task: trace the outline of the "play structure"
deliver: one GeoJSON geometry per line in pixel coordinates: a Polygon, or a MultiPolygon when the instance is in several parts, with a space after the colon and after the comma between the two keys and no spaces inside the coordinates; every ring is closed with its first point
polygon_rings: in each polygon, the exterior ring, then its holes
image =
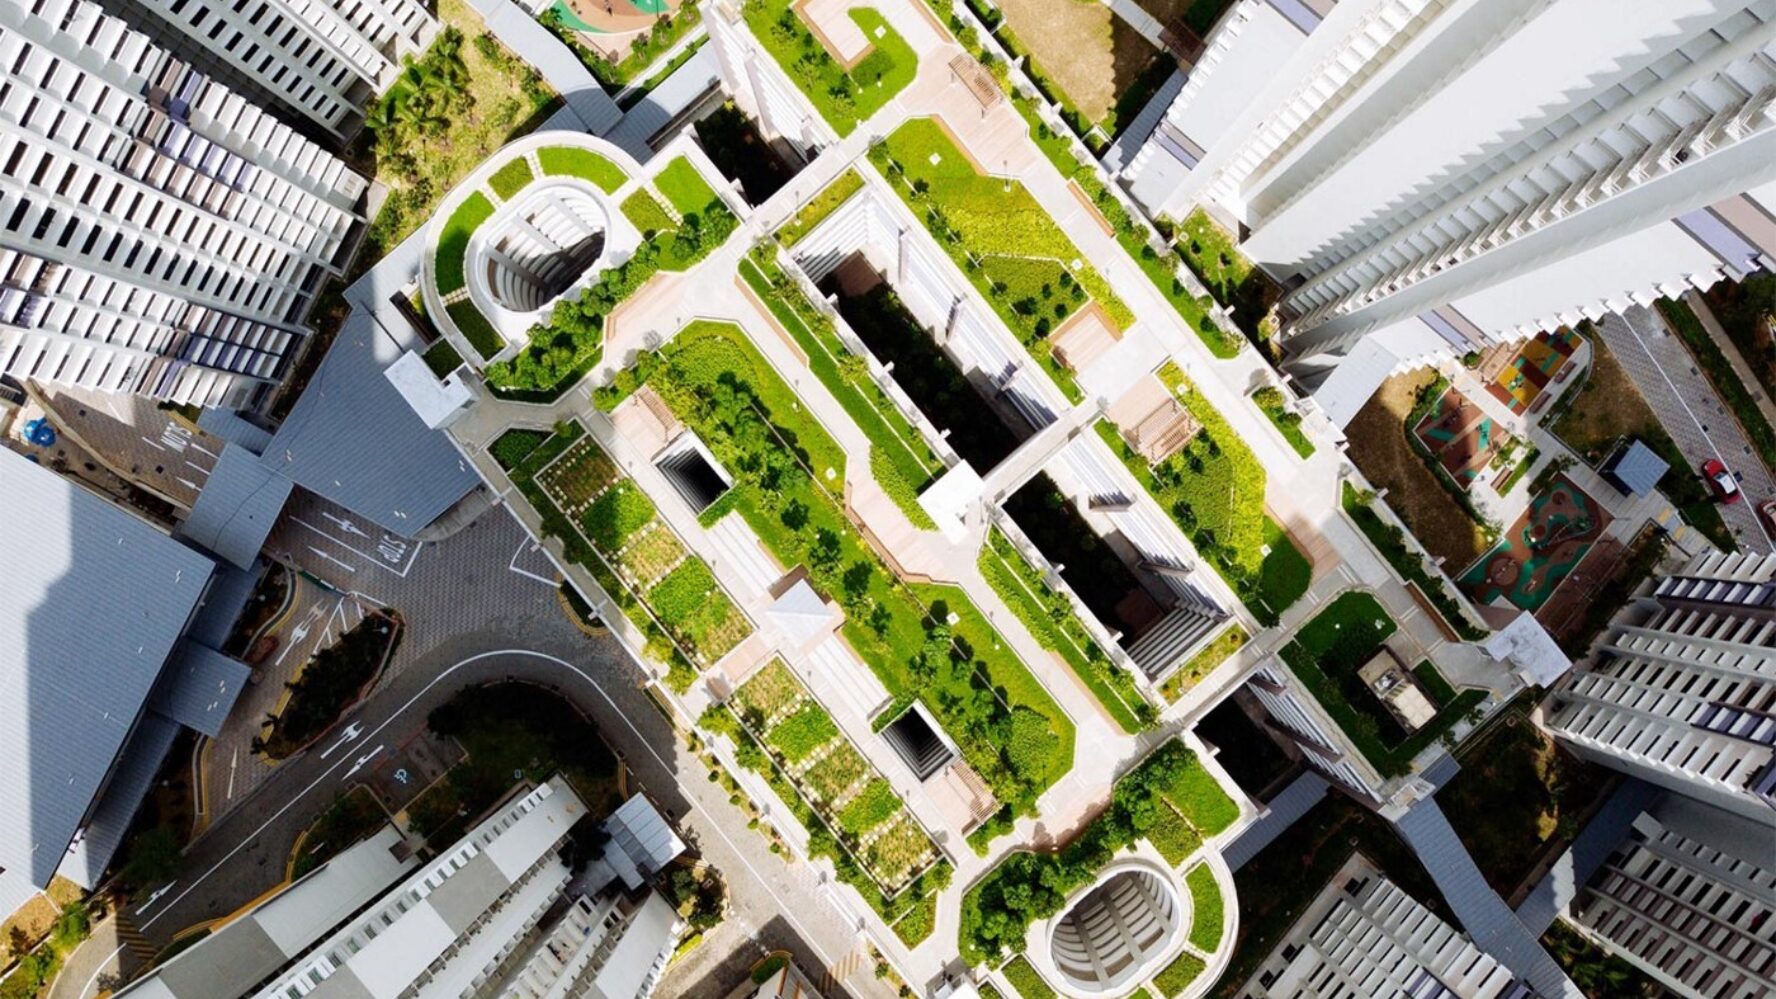
{"type": "Polygon", "coordinates": [[[1481,558],[1460,580],[1461,587],[1480,604],[1492,604],[1501,598],[1520,608],[1534,612],[1545,604],[1554,591],[1585,556],[1610,523],[1610,515],[1564,474],[1556,476],[1545,490],[1533,497],[1524,513],[1505,531],[1498,544],[1481,558]]]}
{"type": "Polygon", "coordinates": [[[1461,488],[1468,489],[1497,454],[1512,442],[1513,437],[1457,390],[1451,388],[1444,393],[1413,429],[1413,434],[1421,445],[1428,450],[1461,488]]]}
{"type": "Polygon", "coordinates": [[[1567,327],[1551,333],[1544,331],[1524,343],[1487,384],[1487,392],[1518,415],[1533,407],[1549,385],[1564,378],[1566,365],[1584,342],[1580,335],[1567,327]]]}

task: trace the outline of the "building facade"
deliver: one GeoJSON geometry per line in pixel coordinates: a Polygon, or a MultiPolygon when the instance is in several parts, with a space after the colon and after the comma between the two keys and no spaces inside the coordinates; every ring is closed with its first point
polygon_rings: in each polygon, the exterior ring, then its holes
{"type": "Polygon", "coordinates": [[[1637,817],[1628,833],[1579,892],[1566,917],[1580,932],[1657,979],[1675,994],[1690,999],[1752,999],[1776,994],[1776,871],[1771,862],[1776,830],[1670,793],[1637,817]]]}
{"type": "Polygon", "coordinates": [[[1244,987],[1242,999],[1291,999],[1339,996],[1458,996],[1464,999],[1525,999],[1536,994],[1471,940],[1383,876],[1361,855],[1356,853],[1334,877],[1244,987]]]}
{"type": "Polygon", "coordinates": [[[1123,181],[1154,213],[1181,217],[1199,202],[1243,230],[1243,251],[1282,284],[1279,320],[1292,374],[1316,390],[1366,338],[1380,337],[1387,349],[1357,355],[1371,389],[1391,367],[1473,349],[1712,283],[1776,261],[1776,125],[1769,108],[1776,91],[1776,5],[1762,0],[1672,0],[1654,3],[1585,0],[1241,0],[1209,35],[1207,49],[1151,137],[1123,170],[1123,181]]]}
{"type": "Polygon", "coordinates": [[[1693,559],[1676,572],[1661,578],[1619,613],[1594,654],[1555,689],[1541,708],[1541,723],[1568,748],[1583,757],[1768,826],[1776,822],[1776,562],[1776,556],[1711,552],[1693,559]]]}
{"type": "Polygon", "coordinates": [[[0,234],[0,372],[18,381],[29,379],[145,395],[192,405],[249,408],[265,401],[303,345],[307,332],[301,324],[325,278],[340,276],[363,218],[360,206],[369,182],[302,135],[86,0],[0,2],[0,234]]]}
{"type": "Polygon", "coordinates": [[[192,61],[220,73],[224,67],[287,112],[311,122],[330,138],[343,139],[355,131],[369,103],[390,86],[401,70],[403,58],[423,51],[440,28],[427,6],[417,0],[112,0],[133,15],[141,13],[189,40],[192,61]]]}

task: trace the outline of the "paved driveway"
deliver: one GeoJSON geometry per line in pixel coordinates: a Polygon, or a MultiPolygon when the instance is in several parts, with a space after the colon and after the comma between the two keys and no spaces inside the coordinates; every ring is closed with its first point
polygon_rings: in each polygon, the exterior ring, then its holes
{"type": "Polygon", "coordinates": [[[1743,502],[1722,507],[1723,518],[1743,549],[1767,553],[1776,548],[1754,510],[1757,503],[1776,496],[1776,485],[1749,445],[1738,424],[1678,338],[1668,330],[1662,318],[1654,311],[1637,305],[1620,315],[1608,315],[1599,325],[1603,338],[1682,452],[1698,467],[1709,458],[1718,458],[1739,476],[1745,495],[1743,502]]]}

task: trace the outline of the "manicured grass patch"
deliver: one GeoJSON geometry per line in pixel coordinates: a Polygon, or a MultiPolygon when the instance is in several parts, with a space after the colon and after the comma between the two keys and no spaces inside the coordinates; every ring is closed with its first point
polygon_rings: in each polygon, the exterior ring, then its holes
{"type": "Polygon", "coordinates": [[[935,524],[918,503],[918,494],[945,470],[941,460],[927,446],[924,439],[870,376],[865,361],[848,351],[827,314],[816,307],[776,262],[769,243],[741,261],[739,268],[742,279],[807,356],[810,369],[871,441],[871,474],[916,528],[935,529],[935,524]]]}
{"type": "Polygon", "coordinates": [[[388,822],[388,817],[367,785],[354,785],[336,799],[309,828],[291,867],[291,879],[299,879],[351,846],[375,832],[388,822]]]}
{"type": "Polygon", "coordinates": [[[1667,324],[1684,343],[1726,406],[1742,427],[1749,442],[1766,468],[1776,469],[1776,430],[1764,416],[1753,395],[1730,362],[1687,304],[1678,299],[1661,299],[1656,303],[1667,324]]]}
{"type": "Polygon", "coordinates": [[[1030,923],[1053,915],[1069,894],[1092,881],[1113,856],[1140,838],[1150,838],[1155,830],[1187,824],[1197,830],[1216,823],[1231,799],[1221,802],[1176,791],[1187,783],[1194,790],[1194,779],[1188,772],[1202,767],[1182,741],[1170,740],[1116,783],[1109,807],[1067,843],[1054,852],[1035,853],[1024,851],[1012,853],[970,887],[963,899],[958,943],[963,960],[974,966],[1008,952],[1021,952],[1030,923]]]}
{"type": "Polygon", "coordinates": [[[531,168],[525,157],[517,156],[509,160],[489,177],[488,184],[502,201],[509,200],[531,182],[534,176],[531,168]]]}
{"type": "Polygon", "coordinates": [[[1358,490],[1349,481],[1342,485],[1342,505],[1362,532],[1401,576],[1418,586],[1445,619],[1464,641],[1474,642],[1484,639],[1488,633],[1486,629],[1472,624],[1442,579],[1431,574],[1423,559],[1407,547],[1403,530],[1397,526],[1387,523],[1375,509],[1373,495],[1358,490]]]}
{"type": "Polygon", "coordinates": [[[778,239],[786,246],[792,246],[809,233],[863,187],[863,179],[854,167],[847,170],[803,205],[797,213],[777,230],[778,239]]]}
{"type": "Polygon", "coordinates": [[[440,339],[427,348],[422,356],[429,370],[441,380],[453,373],[463,362],[459,352],[446,340],[440,339]]]}
{"type": "Polygon", "coordinates": [[[842,138],[879,110],[912,81],[917,70],[917,55],[876,9],[865,7],[853,8],[847,13],[872,46],[869,52],[849,71],[816,39],[789,0],[747,0],[742,12],[755,37],[817,110],[821,116],[842,138]]]}
{"type": "Polygon", "coordinates": [[[283,760],[303,747],[330,728],[373,679],[398,639],[397,621],[381,611],[365,617],[360,624],[341,635],[335,643],[315,653],[303,667],[297,679],[289,685],[288,699],[271,722],[268,736],[254,738],[254,748],[272,760],[283,760]]]}
{"type": "Polygon", "coordinates": [[[699,215],[708,209],[710,205],[718,200],[716,193],[686,157],[680,156],[671,161],[654,179],[654,186],[682,216],[699,215]]]}
{"type": "Polygon", "coordinates": [[[702,517],[707,524],[733,510],[740,514],[782,565],[807,565],[813,586],[837,600],[847,612],[841,632],[895,698],[922,700],[998,798],[1022,810],[1071,767],[1074,726],[961,589],[945,585],[904,583],[884,564],[844,514],[835,498],[843,482],[843,453],[739,329],[727,324],[697,321],[667,342],[649,383],[674,413],[694,429],[724,467],[736,472],[736,485],[702,517]]]}
{"type": "Polygon", "coordinates": [[[1155,467],[1125,442],[1115,425],[1100,420],[1097,432],[1174,521],[1262,623],[1270,625],[1305,592],[1311,581],[1311,564],[1264,509],[1265,469],[1212,404],[1188,382],[1178,368],[1169,362],[1159,376],[1203,428],[1185,448],[1155,467]]]}
{"type": "Polygon", "coordinates": [[[539,163],[545,175],[577,177],[594,184],[608,194],[614,194],[628,179],[628,174],[609,158],[593,150],[562,146],[537,149],[539,163]]]}
{"type": "Polygon", "coordinates": [[[434,843],[452,843],[466,831],[468,824],[508,793],[517,778],[540,784],[559,771],[586,804],[595,821],[622,800],[617,783],[617,761],[589,719],[579,713],[570,702],[540,686],[514,681],[463,690],[428,716],[427,724],[434,734],[458,741],[467,755],[444,778],[409,805],[408,813],[414,832],[434,843]]]}
{"type": "Polygon", "coordinates": [[[489,452],[500,466],[508,472],[512,471],[550,436],[547,432],[518,428],[505,431],[489,448],[489,452]]]}
{"type": "Polygon", "coordinates": [[[1168,999],[1179,995],[1195,981],[1206,968],[1204,961],[1193,953],[1187,951],[1182,953],[1162,970],[1155,978],[1152,984],[1168,999]]]}
{"type": "Polygon", "coordinates": [[[1210,868],[1205,864],[1200,864],[1190,870],[1185,880],[1192,902],[1192,919],[1189,939],[1191,944],[1205,953],[1213,953],[1221,942],[1224,919],[1224,898],[1210,868]]]}
{"type": "Polygon", "coordinates": [[[727,736],[735,744],[738,763],[765,776],[810,833],[814,853],[833,856],[843,879],[849,880],[867,897],[884,903],[912,885],[937,858],[937,850],[891,788],[781,660],[775,658],[740,686],[726,705],[711,707],[700,720],[704,728],[727,736]]]}
{"type": "Polygon", "coordinates": [[[1124,731],[1133,734],[1153,724],[1158,714],[1142,695],[1132,678],[1109,658],[1091,637],[1068,600],[1048,587],[1039,573],[1000,531],[992,529],[977,561],[982,574],[1043,647],[1057,653],[1092,692],[1104,709],[1124,731]]]}
{"type": "Polygon", "coordinates": [[[466,251],[471,238],[476,229],[490,218],[494,211],[494,204],[481,192],[472,192],[458,205],[449,217],[440,233],[434,261],[436,283],[439,294],[446,296],[466,285],[465,269],[466,251]]]}
{"type": "Polygon", "coordinates": [[[1692,465],[1663,427],[1621,365],[1595,330],[1582,323],[1577,329],[1588,341],[1592,354],[1583,386],[1570,387],[1544,417],[1543,424],[1594,468],[1629,437],[1638,438],[1665,460],[1670,470],[1659,482],[1659,488],[1678,510],[1680,516],[1722,550],[1732,552],[1738,547],[1716,504],[1692,465]]]}
{"type": "Polygon", "coordinates": [[[1133,324],[1133,314],[1038,201],[1021,184],[980,173],[934,118],[910,119],[870,150],[870,157],[917,216],[1072,401],[1084,398],[1072,375],[1053,358],[1045,337],[1089,299],[1095,300],[1119,330],[1133,324]]]}
{"type": "Polygon", "coordinates": [[[1283,436],[1297,454],[1303,458],[1310,457],[1316,449],[1301,428],[1302,418],[1300,414],[1289,409],[1281,390],[1273,386],[1267,386],[1252,394],[1253,401],[1283,436]]]}
{"type": "Polygon", "coordinates": [[[646,237],[651,234],[672,231],[677,224],[651,192],[643,188],[634,191],[620,204],[620,209],[626,218],[646,237]]]}
{"type": "Polygon", "coordinates": [[[1245,645],[1249,638],[1244,628],[1236,623],[1225,628],[1207,645],[1163,681],[1159,690],[1168,703],[1173,703],[1187,691],[1245,645]]]}
{"type": "Polygon", "coordinates": [[[1046,983],[1024,957],[1020,956],[1006,965],[1001,972],[1022,999],[1056,999],[1056,994],[1046,983]]]}
{"type": "Polygon", "coordinates": [[[506,342],[470,299],[465,299],[446,306],[446,311],[458,330],[469,343],[473,350],[484,360],[494,357],[506,347],[506,342]]]}
{"type": "Polygon", "coordinates": [[[1341,727],[1373,767],[1385,777],[1398,776],[1408,771],[1413,758],[1485,699],[1484,690],[1463,691],[1449,704],[1441,706],[1435,718],[1409,736],[1355,674],[1398,628],[1376,599],[1366,592],[1351,591],[1340,595],[1296,633],[1295,638],[1281,653],[1283,661],[1341,727]]]}

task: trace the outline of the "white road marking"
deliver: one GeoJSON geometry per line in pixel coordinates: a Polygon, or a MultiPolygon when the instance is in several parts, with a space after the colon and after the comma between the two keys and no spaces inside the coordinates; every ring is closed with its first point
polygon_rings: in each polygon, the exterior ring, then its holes
{"type": "Polygon", "coordinates": [[[360,770],[373,758],[381,753],[385,749],[385,744],[380,744],[373,749],[357,758],[353,765],[340,780],[348,780],[360,770]]]}
{"type": "MultiPolygon", "coordinates": [[[[403,579],[408,575],[421,550],[426,546],[424,542],[415,543],[409,552],[406,540],[385,533],[376,544],[379,554],[371,554],[300,517],[290,516],[290,521],[326,538],[346,551],[368,560],[403,579]]],[[[342,525],[341,530],[367,538],[356,526],[323,511],[321,515],[342,525]]],[[[311,545],[309,550],[332,560],[330,555],[311,545]]]]}
{"type": "Polygon", "coordinates": [[[310,544],[309,550],[318,556],[334,563],[353,573],[357,571],[356,567],[335,557],[327,552],[310,544]]]}
{"type": "Polygon", "coordinates": [[[345,729],[340,738],[331,746],[319,754],[321,759],[325,759],[333,752],[345,743],[356,739],[362,732],[361,723],[354,722],[345,729]]]}
{"type": "Polygon", "coordinates": [[[83,999],[90,994],[97,995],[95,984],[100,975],[104,973],[109,964],[127,949],[127,944],[120,944],[113,952],[100,962],[76,996],[76,999],[83,999]]]}
{"type": "MultiPolygon", "coordinates": [[[[668,771],[672,769],[593,677],[579,666],[549,654],[523,649],[507,649],[485,652],[469,657],[441,671],[368,735],[374,737],[400,717],[432,689],[458,670],[482,659],[504,655],[529,656],[545,660],[563,668],[588,683],[618,715],[646,752],[668,771]]],[[[141,924],[144,931],[199,885],[225,867],[249,843],[254,842],[298,802],[331,776],[346,761],[342,758],[269,816],[264,822],[169,902],[169,907],[141,924]]],[[[714,833],[728,846],[822,962],[830,965],[834,961],[803,926],[795,910],[786,903],[697,799],[686,793],[691,808],[707,817],[714,833]]],[[[633,661],[635,654],[619,643],[633,661]]]]}
{"type": "Polygon", "coordinates": [[[274,661],[274,665],[281,665],[291,648],[302,643],[310,632],[315,619],[319,616],[321,608],[318,604],[311,607],[308,615],[308,619],[297,626],[292,632],[289,642],[285,644],[274,661]]]}
{"type": "Polygon", "coordinates": [[[557,585],[554,579],[547,578],[518,566],[517,562],[519,557],[527,547],[534,551],[536,547],[528,538],[520,542],[509,561],[508,569],[515,573],[552,587],[557,585]]]}
{"type": "Polygon", "coordinates": [[[226,798],[231,800],[234,792],[236,772],[238,767],[239,748],[237,745],[233,752],[228,783],[225,795],[226,798]]]}
{"type": "MultiPolygon", "coordinates": [[[[179,883],[175,880],[152,893],[141,906],[136,909],[136,915],[140,915],[157,902],[163,895],[179,883]]],[[[179,899],[175,896],[174,903],[179,899]]],[[[191,889],[187,888],[187,892],[191,889]]]]}

